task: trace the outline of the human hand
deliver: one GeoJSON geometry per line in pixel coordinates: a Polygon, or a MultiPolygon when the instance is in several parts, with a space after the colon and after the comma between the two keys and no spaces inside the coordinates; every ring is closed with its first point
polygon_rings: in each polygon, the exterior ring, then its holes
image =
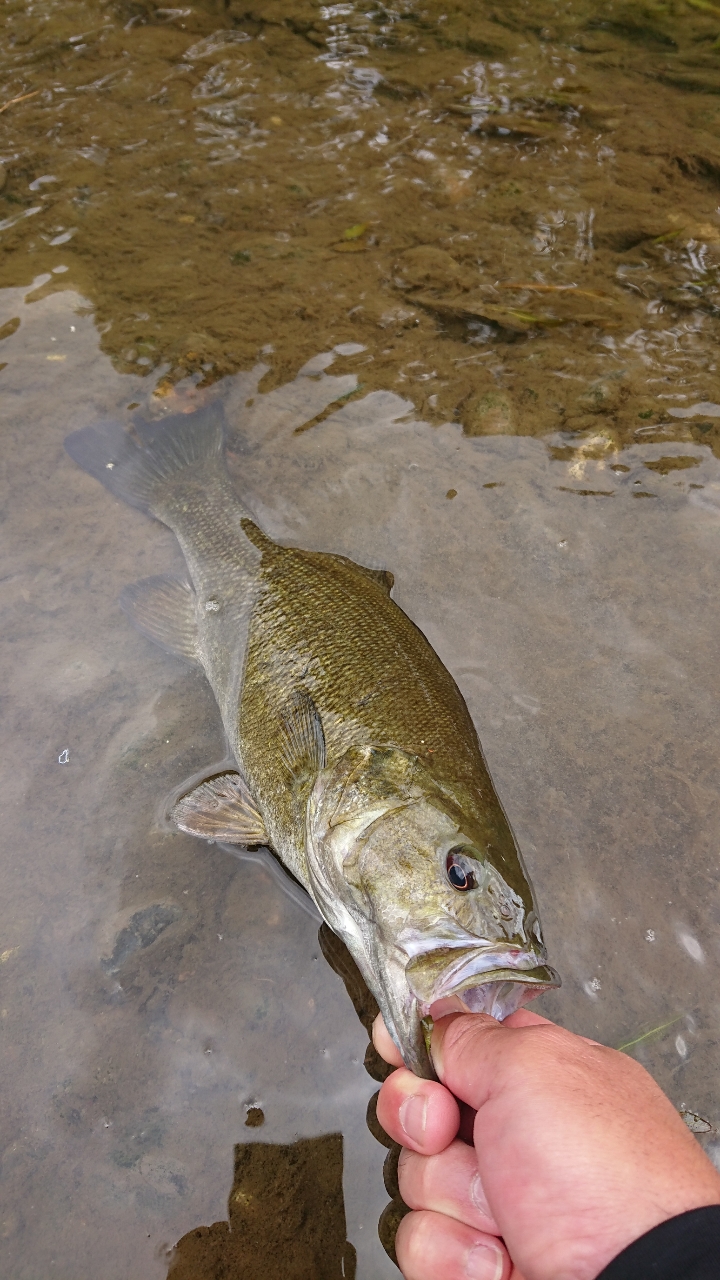
{"type": "MultiPolygon", "coordinates": [[[[377,1117],[389,1135],[404,1146],[399,1165],[399,1190],[412,1212],[401,1221],[396,1240],[398,1262],[407,1280],[534,1280],[592,1280],[629,1244],[661,1222],[693,1208],[720,1203],[720,1177],[667,1098],[644,1069],[630,1057],[565,1030],[525,1009],[500,1023],[485,1014],[446,1014],[453,998],[435,1005],[431,1055],[441,1083],[419,1079],[402,1067],[384,1082],[377,1101],[377,1117]],[[461,1117],[456,1097],[474,1110],[474,1149],[457,1137],[461,1117]]],[[[393,1065],[401,1066],[399,1054],[379,1017],[372,1034],[377,1050],[393,1065]]]]}

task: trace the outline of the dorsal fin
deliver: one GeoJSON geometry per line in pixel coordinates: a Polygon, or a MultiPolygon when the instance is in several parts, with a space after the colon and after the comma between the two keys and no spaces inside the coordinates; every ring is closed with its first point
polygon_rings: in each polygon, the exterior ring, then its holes
{"type": "Polygon", "coordinates": [[[244,533],[248,540],[262,552],[278,549],[278,544],[264,534],[262,530],[248,517],[243,517],[240,523],[244,533]]]}
{"type": "MultiPolygon", "coordinates": [[[[378,585],[389,596],[394,584],[394,576],[390,570],[366,567],[347,557],[331,553],[317,552],[302,552],[301,555],[313,562],[324,561],[333,561],[349,565],[358,572],[378,585]]],[[[271,539],[248,517],[244,517],[241,521],[242,529],[249,541],[262,552],[283,550],[271,539]]]]}
{"type": "Polygon", "coordinates": [[[383,569],[373,569],[353,562],[358,570],[364,575],[379,585],[389,596],[394,584],[394,576],[391,571],[383,569]]]}

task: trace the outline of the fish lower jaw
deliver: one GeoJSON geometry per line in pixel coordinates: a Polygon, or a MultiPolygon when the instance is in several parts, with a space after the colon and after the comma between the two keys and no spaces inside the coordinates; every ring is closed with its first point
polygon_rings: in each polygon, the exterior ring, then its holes
{"type": "MultiPolygon", "coordinates": [[[[460,999],[468,1012],[488,1014],[498,1020],[502,1021],[545,990],[558,985],[558,982],[524,982],[521,973],[513,973],[504,978],[498,978],[475,985],[452,990],[448,989],[434,998],[438,1000],[453,995],[460,999]]],[[[429,1016],[433,1002],[418,1002],[422,1019],[429,1016]]]]}
{"type": "Polygon", "coordinates": [[[406,974],[416,997],[421,1018],[428,1017],[435,1002],[450,996],[459,997],[468,1012],[486,1013],[501,1021],[543,991],[560,986],[560,979],[556,972],[537,957],[525,954],[514,956],[510,964],[484,967],[479,957],[474,957],[464,964],[455,962],[448,965],[444,972],[433,974],[434,982],[423,981],[419,972],[411,974],[414,965],[409,965],[406,974]]]}

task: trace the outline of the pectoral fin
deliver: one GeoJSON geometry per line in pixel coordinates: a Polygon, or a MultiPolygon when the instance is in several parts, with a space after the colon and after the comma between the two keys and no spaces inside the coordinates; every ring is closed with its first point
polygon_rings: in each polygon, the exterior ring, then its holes
{"type": "Polygon", "coordinates": [[[197,641],[198,637],[195,608],[195,595],[188,583],[169,577],[157,576],[142,580],[125,588],[120,597],[121,608],[141,632],[169,652],[194,662],[198,661],[197,641]]]}
{"type": "Polygon", "coordinates": [[[241,775],[237,773],[228,772],[206,780],[176,802],[170,811],[169,817],[181,830],[205,839],[244,845],[269,844],[263,819],[254,802],[241,775]]]}
{"type": "Polygon", "coordinates": [[[287,768],[293,779],[298,781],[306,777],[315,777],[325,766],[326,754],[324,733],[320,716],[310,695],[303,689],[298,689],[293,696],[282,719],[282,755],[287,768]]]}

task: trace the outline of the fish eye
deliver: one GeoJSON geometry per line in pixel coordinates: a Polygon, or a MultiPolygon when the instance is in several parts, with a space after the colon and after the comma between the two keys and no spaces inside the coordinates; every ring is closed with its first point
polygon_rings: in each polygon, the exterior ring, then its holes
{"type": "Polygon", "coordinates": [[[463,852],[462,848],[455,848],[448,853],[446,861],[446,873],[449,882],[454,889],[463,892],[477,888],[477,881],[475,873],[475,860],[463,852]]]}

